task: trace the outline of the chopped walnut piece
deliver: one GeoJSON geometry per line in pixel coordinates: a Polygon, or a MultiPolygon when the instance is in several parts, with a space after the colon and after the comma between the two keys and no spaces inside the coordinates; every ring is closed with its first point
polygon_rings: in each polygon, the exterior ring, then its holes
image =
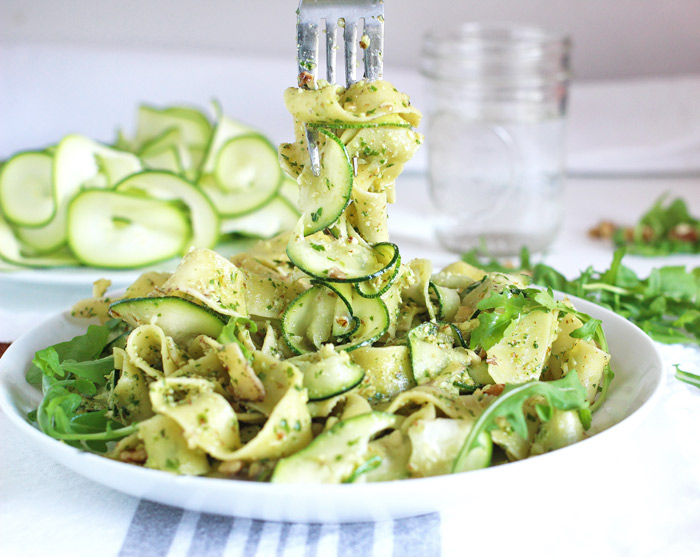
{"type": "Polygon", "coordinates": [[[298,83],[299,87],[303,87],[309,84],[313,83],[314,79],[312,74],[311,73],[306,71],[303,71],[299,74],[298,79],[298,83]]]}
{"type": "Polygon", "coordinates": [[[653,229],[649,226],[644,226],[642,230],[642,239],[646,242],[650,242],[654,240],[655,234],[653,229]]]}
{"type": "Polygon", "coordinates": [[[694,227],[687,223],[680,223],[672,228],[669,233],[669,237],[676,240],[693,243],[698,241],[698,231],[694,227]]]}
{"type": "Polygon", "coordinates": [[[501,383],[497,384],[489,385],[482,390],[487,394],[494,396],[499,396],[503,391],[505,387],[505,384],[501,383]]]}
{"type": "Polygon", "coordinates": [[[142,464],[146,462],[147,458],[147,453],[145,447],[141,446],[134,449],[125,449],[119,453],[119,459],[124,462],[129,463],[142,464]]]}
{"type": "Polygon", "coordinates": [[[595,238],[608,239],[612,237],[618,227],[611,221],[602,221],[595,227],[591,228],[588,232],[589,236],[595,238]]]}
{"type": "Polygon", "coordinates": [[[243,462],[239,460],[228,461],[222,462],[218,469],[220,473],[228,475],[234,475],[240,472],[243,467],[243,462]]]}

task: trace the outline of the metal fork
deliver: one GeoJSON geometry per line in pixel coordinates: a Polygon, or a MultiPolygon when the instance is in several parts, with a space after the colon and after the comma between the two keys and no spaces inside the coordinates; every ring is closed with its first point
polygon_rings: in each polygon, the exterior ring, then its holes
{"type": "MultiPolygon", "coordinates": [[[[364,80],[373,81],[381,78],[383,66],[384,0],[300,0],[297,21],[297,55],[300,87],[307,87],[316,81],[318,73],[318,61],[319,29],[321,20],[325,20],[326,43],[326,80],[330,83],[336,83],[336,70],[337,32],[339,28],[343,28],[344,43],[346,88],[356,82],[357,48],[358,44],[364,51],[364,80]],[[358,25],[360,20],[364,20],[362,38],[358,41],[358,25]]],[[[317,141],[319,132],[307,126],[306,137],[313,173],[317,177],[320,173],[320,161],[317,141]]]]}

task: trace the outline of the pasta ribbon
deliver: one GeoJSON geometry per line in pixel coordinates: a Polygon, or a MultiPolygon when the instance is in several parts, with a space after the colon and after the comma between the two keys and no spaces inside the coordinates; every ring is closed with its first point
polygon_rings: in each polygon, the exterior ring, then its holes
{"type": "Polygon", "coordinates": [[[235,265],[215,252],[207,249],[200,248],[191,251],[185,255],[175,271],[159,289],[163,294],[182,297],[193,300],[197,300],[218,313],[236,317],[247,317],[245,305],[245,289],[244,276],[235,265]]]}
{"type": "Polygon", "coordinates": [[[212,384],[204,379],[183,377],[181,378],[165,378],[151,383],[150,390],[151,403],[158,414],[166,416],[178,424],[182,429],[182,433],[190,449],[198,448],[216,458],[223,459],[241,446],[238,421],[235,412],[225,398],[215,392],[212,384]]]}
{"type": "Polygon", "coordinates": [[[142,325],[133,330],[128,337],[125,350],[132,364],[152,378],[157,379],[171,375],[185,363],[182,351],[178,347],[171,338],[166,336],[162,329],[156,325],[142,325]]]}

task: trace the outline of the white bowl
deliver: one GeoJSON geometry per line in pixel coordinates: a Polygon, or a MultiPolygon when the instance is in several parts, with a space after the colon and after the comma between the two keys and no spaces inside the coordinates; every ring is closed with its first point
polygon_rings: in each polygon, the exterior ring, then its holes
{"type": "Polygon", "coordinates": [[[594,416],[591,437],[575,445],[536,457],[495,467],[453,475],[368,484],[318,485],[282,485],[234,480],[179,476],[119,462],[75,449],[40,432],[26,420],[27,413],[37,407],[42,394],[24,380],[35,351],[85,332],[85,323],[62,313],[52,317],[14,342],[0,360],[0,407],[16,426],[52,458],[81,475],[112,488],[135,496],[192,510],[256,519],[301,522],[347,522],[379,520],[424,514],[458,506],[466,512],[483,512],[483,503],[497,493],[515,499],[532,496],[533,491],[565,470],[573,477],[584,477],[601,469],[601,459],[614,457],[616,441],[638,425],[660,396],[664,379],[662,360],[650,338],[633,324],[614,313],[588,302],[571,298],[577,308],[603,321],[612,355],[611,365],[616,375],[605,403],[594,416]]]}

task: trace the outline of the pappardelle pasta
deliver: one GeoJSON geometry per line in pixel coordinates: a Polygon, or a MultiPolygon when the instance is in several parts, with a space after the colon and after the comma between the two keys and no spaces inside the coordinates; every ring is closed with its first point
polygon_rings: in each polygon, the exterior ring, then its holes
{"type": "Polygon", "coordinates": [[[422,115],[387,81],[359,82],[347,88],[322,83],[315,89],[288,89],[284,100],[295,121],[295,141],[279,146],[280,165],[300,186],[299,206],[302,216],[295,228],[228,260],[207,248],[189,251],[173,273],[145,273],[118,298],[105,296],[107,284],[98,283],[94,297],[76,304],[73,314],[102,321],[84,336],[38,352],[28,378],[35,380],[41,373],[45,397],[34,418],[43,431],[69,443],[105,453],[109,458],[175,473],[277,482],[353,483],[405,479],[461,472],[537,455],[581,440],[613,377],[601,324],[548,292],[529,287],[527,276],[485,272],[462,261],[435,272],[429,260],[402,261],[398,247],[389,241],[386,207],[395,200],[395,180],[423,140],[415,129],[422,115]],[[312,172],[306,145],[306,127],[317,131],[320,160],[319,176],[312,172]]]}

